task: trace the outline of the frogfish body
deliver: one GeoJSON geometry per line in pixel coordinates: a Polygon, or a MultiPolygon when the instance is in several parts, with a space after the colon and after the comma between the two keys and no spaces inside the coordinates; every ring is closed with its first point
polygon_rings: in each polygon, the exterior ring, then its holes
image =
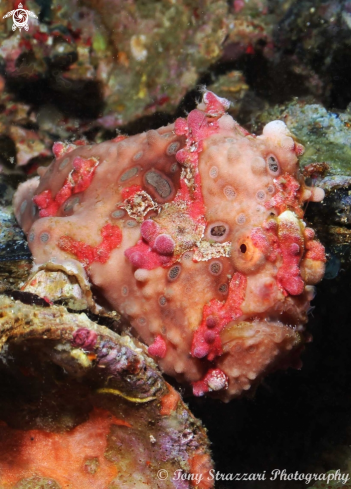
{"type": "Polygon", "coordinates": [[[210,393],[226,401],[255,386],[266,373],[278,368],[298,365],[298,354],[306,338],[305,327],[315,285],[323,277],[325,265],[324,248],[303,221],[303,207],[307,201],[322,201],[324,190],[307,186],[299,170],[298,159],[304,147],[296,141],[283,122],[273,121],[266,125],[261,136],[251,135],[226,113],[230,103],[205,90],[202,103],[185,118],[179,118],[173,124],[130,137],[119,136],[110,141],[91,146],[81,141],[54,144],[55,160],[35,178],[20,186],[14,200],[16,217],[26,234],[37,269],[59,269],[74,272],[89,283],[98,302],[126,317],[164,372],[192,385],[195,396],[210,393]]]}

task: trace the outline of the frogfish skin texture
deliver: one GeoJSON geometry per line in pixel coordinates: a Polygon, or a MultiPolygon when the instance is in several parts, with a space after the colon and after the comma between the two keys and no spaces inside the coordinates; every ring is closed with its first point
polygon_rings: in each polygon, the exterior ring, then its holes
{"type": "Polygon", "coordinates": [[[129,320],[135,332],[148,346],[148,350],[165,373],[192,384],[194,395],[201,396],[208,392],[226,401],[254,387],[266,373],[275,369],[298,365],[298,354],[306,338],[305,327],[315,285],[323,277],[325,265],[324,248],[303,221],[304,207],[308,201],[322,201],[324,194],[322,189],[307,186],[299,170],[298,157],[304,151],[282,121],[273,121],[265,126],[261,136],[251,135],[225,112],[230,103],[205,90],[202,103],[185,118],[179,118],[171,125],[130,137],[119,136],[110,141],[91,146],[81,141],[54,144],[55,160],[35,178],[20,186],[14,200],[16,216],[26,234],[37,268],[61,267],[61,271],[75,264],[91,285],[98,302],[113,310],[117,310],[129,320]]]}

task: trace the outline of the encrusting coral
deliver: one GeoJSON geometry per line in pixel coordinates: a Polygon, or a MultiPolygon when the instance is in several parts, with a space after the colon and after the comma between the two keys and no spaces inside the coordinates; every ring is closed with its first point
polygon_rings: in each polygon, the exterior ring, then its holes
{"type": "Polygon", "coordinates": [[[14,202],[16,216],[27,236],[35,261],[35,269],[62,270],[89,279],[98,302],[106,308],[115,309],[127,318],[165,372],[193,385],[194,395],[210,392],[224,400],[228,400],[257,384],[264,374],[277,368],[298,365],[298,354],[306,338],[304,327],[316,284],[323,277],[325,262],[324,248],[303,221],[303,205],[308,201],[322,201],[324,190],[306,186],[298,165],[298,156],[304,152],[282,121],[273,121],[266,125],[261,136],[252,135],[226,114],[229,102],[205,90],[202,103],[185,118],[178,118],[174,124],[131,137],[121,136],[98,145],[55,143],[53,150],[55,159],[49,168],[41,170],[40,175],[19,187],[14,202]]]}

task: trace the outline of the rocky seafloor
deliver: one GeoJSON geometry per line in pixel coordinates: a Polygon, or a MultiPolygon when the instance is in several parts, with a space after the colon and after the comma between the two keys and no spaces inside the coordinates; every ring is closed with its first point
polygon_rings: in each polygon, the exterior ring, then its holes
{"type": "MultiPolygon", "coordinates": [[[[307,344],[302,355],[303,368],[270,374],[252,395],[223,404],[216,399],[185,397],[190,410],[206,426],[216,470],[222,474],[266,474],[266,481],[218,481],[217,488],[298,489],[304,487],[349,487],[343,484],[286,480],[282,476],[270,481],[270,473],[276,469],[292,474],[319,474],[337,470],[351,474],[350,307],[351,173],[351,103],[349,53],[351,42],[351,1],[321,0],[238,0],[227,2],[155,2],[103,0],[74,2],[29,0],[24,6],[38,15],[39,21],[31,20],[29,31],[12,32],[12,19],[2,20],[3,15],[14,8],[13,2],[3,0],[0,5],[0,166],[0,292],[31,303],[38,301],[15,292],[28,276],[32,261],[25,239],[14,218],[11,204],[13,193],[19,183],[34,175],[39,165],[47,165],[51,160],[51,147],[54,141],[84,138],[92,142],[100,142],[115,136],[117,132],[132,134],[161,126],[190,111],[199,97],[199,87],[204,85],[232,102],[230,113],[248,130],[258,134],[264,124],[275,119],[283,120],[306,149],[300,161],[306,178],[326,191],[322,204],[309,203],[303,218],[315,231],[326,249],[328,262],[324,279],[318,286],[307,326],[314,340],[307,344]]],[[[2,378],[3,410],[8,413],[10,394],[5,366],[2,378]]],[[[26,375],[21,364],[20,374],[14,376],[20,385],[26,375]]],[[[61,379],[53,371],[53,382],[58,393],[61,379]]],[[[146,487],[155,487],[145,479],[146,487]]],[[[45,375],[45,389],[50,381],[45,375]]]]}

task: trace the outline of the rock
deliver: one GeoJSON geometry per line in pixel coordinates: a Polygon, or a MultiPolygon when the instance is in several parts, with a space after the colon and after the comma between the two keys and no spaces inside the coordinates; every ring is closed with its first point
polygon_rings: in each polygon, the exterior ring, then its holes
{"type": "Polygon", "coordinates": [[[31,254],[27,245],[27,241],[14,216],[12,208],[12,199],[14,192],[14,187],[19,179],[10,175],[5,175],[0,173],[0,292],[9,289],[15,289],[20,287],[24,280],[28,277],[32,264],[31,254]]]}
{"type": "MultiPolygon", "coordinates": [[[[176,473],[188,473],[206,479],[207,485],[200,481],[198,488],[213,487],[207,482],[208,472],[212,467],[205,430],[199,421],[195,419],[174,389],[165,382],[153,361],[147,355],[144,347],[127,336],[122,337],[104,327],[92,322],[83,314],[69,314],[64,307],[53,306],[44,308],[25,304],[0,295],[0,382],[2,394],[0,402],[0,484],[10,488],[62,488],[69,482],[71,488],[126,488],[136,484],[144,488],[154,488],[157,480],[158,488],[178,488],[172,480],[176,473]]],[[[190,488],[189,480],[180,487],[190,488]]]]}

